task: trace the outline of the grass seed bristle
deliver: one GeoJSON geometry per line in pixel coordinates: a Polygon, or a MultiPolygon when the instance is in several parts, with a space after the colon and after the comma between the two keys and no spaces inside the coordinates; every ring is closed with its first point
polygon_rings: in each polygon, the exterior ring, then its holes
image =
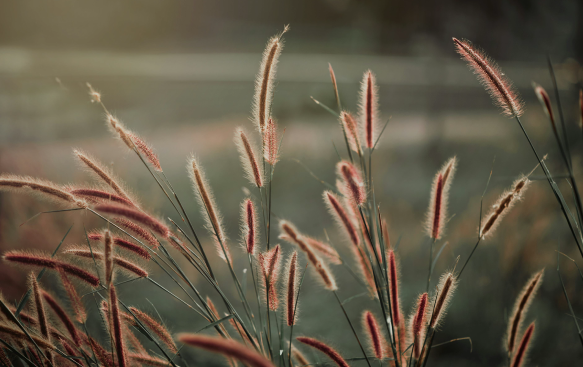
{"type": "Polygon", "coordinates": [[[234,340],[216,337],[212,337],[198,334],[188,334],[184,333],[178,335],[178,341],[193,347],[201,348],[206,350],[239,360],[249,367],[274,367],[274,364],[256,351],[234,340]]]}
{"type": "Polygon", "coordinates": [[[196,158],[192,157],[189,160],[189,165],[188,169],[193,186],[196,193],[198,201],[202,208],[201,211],[207,225],[207,230],[213,235],[217,252],[220,258],[227,261],[227,257],[232,265],[232,260],[226,241],[226,235],[223,228],[222,219],[215,202],[214,198],[201,167],[196,158]]]}
{"type": "Polygon", "coordinates": [[[528,310],[536,293],[542,282],[544,271],[544,269],[533,275],[526,284],[517,298],[510,317],[508,326],[506,346],[508,353],[513,353],[518,335],[521,331],[524,316],[528,310]]]}
{"type": "Polygon", "coordinates": [[[476,47],[468,40],[460,40],[453,38],[458,53],[466,62],[475,75],[491,96],[494,104],[500,107],[505,115],[509,117],[521,116],[524,111],[524,105],[511,82],[502,72],[497,64],[482,51],[476,47]]]}
{"type": "Polygon", "coordinates": [[[235,138],[234,138],[237,149],[239,153],[241,164],[242,165],[246,176],[252,184],[258,187],[263,187],[263,172],[258,163],[254,148],[243,128],[238,128],[235,133],[235,138]]]}
{"type": "Polygon", "coordinates": [[[321,341],[313,338],[305,337],[297,337],[296,340],[318,350],[323,353],[331,359],[337,366],[342,367],[350,367],[346,361],[335,349],[321,341]]]}
{"type": "Polygon", "coordinates": [[[282,234],[281,238],[289,242],[298,246],[307,256],[308,260],[314,267],[321,279],[325,288],[329,290],[334,291],[338,289],[335,278],[334,277],[330,270],[317,254],[313,250],[304,239],[300,232],[288,221],[282,220],[280,223],[280,227],[282,234]]]}

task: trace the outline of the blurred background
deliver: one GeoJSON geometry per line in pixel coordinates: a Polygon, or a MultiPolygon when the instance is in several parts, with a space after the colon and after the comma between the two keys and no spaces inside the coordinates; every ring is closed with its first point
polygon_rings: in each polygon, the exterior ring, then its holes
{"type": "MultiPolygon", "coordinates": [[[[484,200],[487,209],[520,173],[529,173],[537,163],[516,122],[501,116],[479,83],[455,53],[451,37],[468,38],[488,52],[514,82],[526,103],[525,125],[539,152],[548,155],[548,165],[557,176],[565,173],[551,129],[530,85],[535,80],[553,96],[546,55],[554,64],[577,174],[582,149],[577,96],[583,80],[583,2],[541,0],[468,2],[456,0],[382,1],[324,0],[268,1],[180,1],[138,0],[83,2],[68,0],[0,2],[0,171],[45,178],[60,183],[85,183],[91,179],[73,160],[72,147],[87,151],[112,168],[141,199],[145,207],[164,218],[175,213],[140,161],[108,133],[101,108],[89,100],[86,81],[102,92],[104,105],[155,147],[165,171],[210,247],[186,172],[186,159],[191,152],[200,158],[212,186],[234,249],[239,243],[239,205],[249,184],[243,177],[233,140],[235,126],[252,127],[250,120],[254,81],[266,40],[290,24],[278,72],[272,114],[285,131],[281,158],[274,177],[273,210],[278,217],[291,220],[304,232],[329,241],[348,259],[349,252],[320,199],[324,186],[309,173],[306,167],[322,180],[333,184],[337,150],[346,155],[337,119],[311,100],[311,96],[332,107],[336,107],[327,64],[334,66],[344,107],[357,113],[359,82],[369,68],[378,76],[382,121],[389,121],[374,158],[375,194],[389,223],[391,240],[398,245],[402,274],[402,298],[407,314],[425,285],[427,253],[423,222],[433,175],[450,156],[457,155],[460,164],[452,187],[447,242],[433,277],[454,266],[457,255],[464,261],[476,240],[481,196],[492,168],[492,178],[484,200]]],[[[434,348],[428,366],[491,366],[505,362],[502,344],[508,312],[531,273],[546,267],[545,280],[526,320],[537,319],[537,334],[531,356],[532,366],[574,365],[583,355],[556,272],[558,248],[583,264],[548,184],[537,180],[491,239],[481,244],[462,281],[436,344],[463,337],[472,338],[434,348]]],[[[65,244],[82,243],[84,229],[98,228],[104,223],[80,212],[33,215],[56,207],[22,195],[0,193],[0,249],[54,249],[72,225],[65,244]]],[[[294,332],[327,340],[349,358],[360,354],[333,294],[323,292],[310,273],[302,291],[300,322],[294,332]]],[[[144,281],[140,286],[120,287],[120,297],[151,312],[156,307],[172,332],[199,330],[206,322],[144,281]]],[[[14,302],[24,293],[26,271],[0,264],[0,285],[5,297],[14,302]]],[[[562,274],[574,306],[583,318],[582,283],[574,263],[562,256],[562,274]]],[[[343,267],[335,267],[343,300],[363,291],[343,267]]],[[[345,306],[356,322],[365,308],[381,313],[367,297],[358,297],[345,306]]],[[[207,353],[187,351],[199,365],[221,365],[222,361],[207,353]]],[[[219,281],[235,296],[225,267],[219,281]]],[[[152,267],[153,277],[178,293],[159,271],[152,267]]],[[[216,297],[202,279],[198,281],[203,293],[216,297]]],[[[47,275],[42,281],[57,288],[56,280],[47,275]]],[[[243,258],[235,264],[242,275],[246,264],[243,258]]],[[[96,317],[92,325],[96,333],[103,332],[96,317]]],[[[325,359],[306,352],[313,361],[325,359]]],[[[570,186],[559,182],[567,193],[570,186]]]]}

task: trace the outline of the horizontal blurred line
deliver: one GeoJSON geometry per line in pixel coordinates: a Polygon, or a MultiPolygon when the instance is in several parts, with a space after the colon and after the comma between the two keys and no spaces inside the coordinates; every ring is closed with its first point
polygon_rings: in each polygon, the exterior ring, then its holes
{"type": "MultiPolygon", "coordinates": [[[[48,77],[71,78],[132,78],[155,79],[166,81],[207,82],[253,82],[259,66],[261,55],[246,53],[191,54],[155,54],[115,53],[91,51],[45,51],[11,48],[0,48],[0,78],[29,78],[48,77]]],[[[441,58],[437,59],[405,57],[325,54],[282,54],[277,78],[280,82],[329,83],[328,62],[333,65],[339,83],[358,83],[364,70],[370,69],[375,72],[379,84],[420,86],[480,87],[472,74],[461,60],[441,58]]],[[[532,80],[549,81],[548,70],[545,64],[517,63],[504,63],[502,67],[518,88],[530,88],[532,80]]],[[[568,71],[558,70],[559,79],[569,80],[568,71]]],[[[565,83],[559,83],[566,87],[565,83]]]]}

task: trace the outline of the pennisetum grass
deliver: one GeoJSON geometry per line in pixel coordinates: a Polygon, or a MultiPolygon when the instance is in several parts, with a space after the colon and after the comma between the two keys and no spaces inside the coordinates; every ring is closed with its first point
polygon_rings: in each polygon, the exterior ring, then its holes
{"type": "Polygon", "coordinates": [[[260,354],[255,351],[236,341],[202,335],[188,334],[178,334],[178,340],[182,343],[195,347],[208,350],[225,356],[234,358],[242,362],[251,367],[272,367],[274,366],[270,361],[260,354]]]}
{"type": "Polygon", "coordinates": [[[387,352],[386,347],[387,343],[383,336],[380,328],[376,319],[370,310],[363,313],[362,320],[363,328],[366,332],[369,342],[369,346],[371,351],[377,359],[381,360],[385,357],[387,352]]]}
{"type": "Polygon", "coordinates": [[[543,270],[533,275],[521,292],[517,299],[510,317],[507,333],[507,339],[506,348],[509,355],[511,355],[515,350],[517,338],[521,330],[524,317],[536,293],[542,282],[543,270]]]}
{"type": "Polygon", "coordinates": [[[288,262],[286,276],[287,274],[286,282],[285,305],[285,314],[287,325],[290,326],[295,325],[297,321],[297,304],[299,289],[300,276],[298,264],[297,253],[295,250],[288,262]]]}
{"type": "Polygon", "coordinates": [[[350,367],[346,361],[335,349],[323,342],[319,340],[313,338],[305,337],[297,337],[296,339],[300,342],[320,351],[332,360],[337,366],[342,367],[350,367]]]}
{"type": "MultiPolygon", "coordinates": [[[[242,128],[235,130],[235,140],[249,184],[258,189],[241,203],[241,248],[229,248],[227,241],[229,222],[225,224],[199,161],[190,157],[187,167],[204,222],[219,255],[227,263],[213,264],[208,260],[206,244],[167,177],[153,148],[105,108],[102,95],[89,85],[91,100],[104,108],[107,126],[123,144],[136,153],[179,217],[167,219],[171,226],[140,208],[138,201],[109,169],[87,153],[75,149],[75,156],[97,180],[97,186],[60,185],[39,179],[4,174],[0,176],[0,190],[30,192],[68,208],[91,214],[106,222],[105,229],[86,231],[87,246],[65,246],[58,256],[22,251],[7,251],[2,258],[10,264],[44,270],[30,278],[35,314],[21,313],[28,295],[12,310],[0,301],[6,320],[0,321],[0,333],[15,347],[11,357],[38,365],[62,362],[69,365],[119,367],[139,365],[169,366],[188,365],[167,328],[159,320],[119,300],[117,291],[126,284],[146,281],[177,301],[207,324],[196,334],[178,334],[177,342],[223,355],[233,366],[236,360],[250,367],[293,366],[310,364],[293,342],[293,327],[301,323],[297,311],[303,275],[299,275],[303,262],[314,269],[315,278],[334,294],[363,353],[361,358],[371,367],[370,358],[390,367],[425,366],[436,335],[464,270],[481,240],[492,237],[505,215],[521,199],[530,182],[528,176],[520,176],[479,223],[478,241],[459,273],[446,272],[429,298],[430,275],[438,260],[433,258],[433,245],[446,237],[448,195],[457,163],[455,156],[446,162],[434,178],[425,228],[431,244],[427,291],[419,297],[407,326],[403,312],[396,245],[391,243],[388,228],[375,193],[372,158],[384,130],[379,127],[378,88],[372,70],[364,73],[361,89],[358,120],[341,106],[336,73],[328,66],[338,110],[322,105],[339,120],[347,147],[348,160],[340,158],[336,166],[337,185],[324,192],[322,196],[342,236],[348,240],[354,262],[344,262],[326,233],[326,242],[304,235],[290,221],[279,220],[280,238],[302,251],[288,253],[289,244],[274,245],[271,234],[273,177],[282,142],[272,113],[273,88],[285,30],[268,41],[257,77],[252,116],[257,132],[248,133],[242,128]],[[341,301],[337,291],[339,287],[332,271],[339,264],[355,275],[351,267],[356,265],[363,278],[354,277],[371,292],[370,308],[383,313],[378,320],[371,311],[358,311],[370,351],[366,353],[345,304],[354,297],[341,301]],[[110,344],[102,344],[89,334],[90,308],[85,304],[93,296],[98,307],[101,298],[104,324],[110,335],[110,344]],[[56,298],[39,287],[38,280],[46,269],[56,273],[65,289],[71,313],[56,298]],[[158,267],[175,290],[153,278],[142,262],[158,267]],[[253,287],[248,287],[248,272],[239,272],[238,258],[247,256],[253,287]],[[226,271],[231,275],[235,301],[223,279],[214,275],[226,271]],[[79,294],[73,279],[93,287],[89,293],[79,294]],[[202,334],[203,330],[215,328],[217,338],[202,334]],[[147,339],[139,340],[133,332],[138,329],[147,339]],[[256,301],[247,296],[249,288],[255,291],[256,301]],[[224,324],[230,324],[237,332],[229,334],[224,324]],[[144,341],[158,348],[153,354],[144,341]],[[199,275],[194,282],[190,267],[199,275]],[[205,292],[201,294],[199,282],[204,282],[205,292]],[[57,317],[47,318],[47,309],[57,317]],[[216,305],[226,312],[222,318],[216,305]],[[261,144],[255,149],[253,140],[261,144]]],[[[493,61],[468,41],[453,39],[459,54],[464,58],[505,114],[515,118],[526,133],[519,118],[525,109],[513,86],[493,61]]],[[[572,184],[578,216],[572,214],[543,160],[538,159],[566,217],[582,255],[581,208],[559,101],[559,115],[554,114],[550,97],[540,86],[534,87],[553,126],[572,184]],[[564,137],[558,134],[560,120],[564,137]]],[[[523,366],[534,332],[534,324],[521,331],[525,313],[542,279],[542,271],[533,276],[518,299],[510,320],[505,342],[510,367],[523,366]]],[[[321,351],[338,366],[347,367],[353,358],[344,359],[335,349],[313,337],[296,337],[296,341],[321,351]]]]}
{"type": "Polygon", "coordinates": [[[534,322],[529,325],[529,326],[525,332],[519,344],[516,352],[511,363],[511,367],[519,367],[524,366],[527,352],[534,334],[535,326],[534,322]]]}

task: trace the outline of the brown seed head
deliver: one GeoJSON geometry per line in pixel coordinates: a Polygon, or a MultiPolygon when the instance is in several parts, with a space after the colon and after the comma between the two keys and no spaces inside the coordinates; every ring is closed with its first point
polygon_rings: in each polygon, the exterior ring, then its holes
{"type": "Polygon", "coordinates": [[[427,214],[426,227],[428,234],[433,240],[440,240],[443,234],[447,217],[447,210],[449,191],[454,176],[457,163],[456,157],[453,157],[446,162],[442,168],[436,175],[433,182],[429,207],[427,214]]]}
{"type": "Polygon", "coordinates": [[[155,320],[150,316],[134,307],[129,307],[130,311],[134,314],[136,318],[151,330],[173,353],[177,353],[178,350],[173,340],[171,335],[164,325],[155,320]]]}
{"type": "Polygon", "coordinates": [[[383,359],[388,352],[384,350],[387,343],[384,337],[381,332],[380,328],[376,319],[373,314],[369,311],[365,311],[363,314],[362,321],[363,328],[366,332],[367,337],[369,342],[369,347],[370,351],[374,354],[377,359],[383,359]]]}
{"type": "Polygon", "coordinates": [[[313,266],[322,281],[325,288],[333,291],[338,289],[335,278],[328,267],[307,243],[304,238],[294,225],[287,221],[283,220],[279,222],[282,235],[279,237],[298,246],[307,256],[308,260],[313,266]]]}
{"type": "Polygon", "coordinates": [[[337,366],[342,367],[350,367],[348,363],[345,360],[335,349],[321,341],[313,338],[305,337],[297,337],[296,340],[320,351],[330,358],[337,366]]]}
{"type": "Polygon", "coordinates": [[[256,212],[255,208],[251,199],[245,199],[241,206],[242,228],[242,236],[245,248],[247,253],[255,257],[258,247],[258,225],[256,216],[256,212]]]}
{"type": "Polygon", "coordinates": [[[480,235],[482,239],[493,233],[503,218],[507,214],[517,201],[521,200],[524,192],[530,183],[530,180],[526,177],[522,177],[515,181],[510,189],[504,192],[500,197],[488,215],[484,219],[480,228],[480,235]]]}
{"type": "Polygon", "coordinates": [[[350,112],[342,111],[340,115],[340,121],[349,144],[349,147],[354,151],[359,153],[361,145],[358,131],[358,127],[356,121],[350,112]]]}
{"type": "Polygon", "coordinates": [[[447,310],[447,308],[454,293],[458,283],[457,278],[452,272],[446,273],[441,276],[433,302],[433,311],[432,316],[430,322],[430,327],[433,328],[437,327],[445,315],[447,310]]]}
{"type": "Polygon", "coordinates": [[[138,152],[147,160],[156,171],[161,172],[163,171],[158,157],[152,147],[142,139],[134,133],[128,131],[127,134],[133,143],[138,152]]]}
{"type": "Polygon", "coordinates": [[[367,148],[372,149],[375,143],[377,137],[378,121],[378,90],[374,74],[369,70],[364,73],[360,94],[361,99],[360,108],[361,121],[362,121],[361,129],[363,133],[364,141],[367,148]]]}
{"type": "Polygon", "coordinates": [[[509,79],[502,72],[496,63],[491,59],[482,51],[477,48],[468,40],[460,40],[453,38],[458,54],[465,60],[480,82],[489,93],[495,105],[499,106],[507,117],[521,116],[524,111],[524,105],[509,79]]]}
{"type": "Polygon", "coordinates": [[[148,245],[152,248],[156,249],[159,247],[159,243],[155,236],[154,236],[147,230],[141,226],[131,221],[124,218],[114,218],[113,221],[118,225],[132,234],[140,238],[145,241],[147,245],[148,245]]]}
{"type": "Polygon", "coordinates": [[[45,199],[62,204],[73,204],[83,208],[87,207],[87,203],[82,199],[77,198],[73,195],[61,187],[49,181],[39,179],[26,176],[19,176],[8,174],[2,174],[0,177],[0,190],[26,193],[27,192],[37,194],[40,198],[45,199]]]}
{"type": "Polygon", "coordinates": [[[511,363],[511,367],[519,367],[524,366],[528,350],[535,331],[535,324],[533,321],[529,326],[525,332],[520,342],[517,350],[513,358],[511,363]]]}
{"type": "Polygon", "coordinates": [[[125,345],[125,341],[123,337],[123,329],[121,320],[119,307],[117,293],[115,287],[112,285],[109,290],[109,300],[110,306],[109,306],[111,318],[111,322],[113,330],[113,341],[115,345],[115,348],[119,367],[128,367],[127,354],[128,352],[125,345]]]}
{"type": "Polygon", "coordinates": [[[270,309],[274,311],[277,310],[279,303],[279,299],[277,289],[277,283],[281,270],[281,249],[279,245],[277,245],[268,251],[259,254],[259,261],[263,277],[263,283],[265,291],[265,296],[268,301],[270,309]]]}
{"type": "Polygon", "coordinates": [[[524,317],[535,295],[542,282],[544,270],[542,270],[533,275],[522,290],[516,301],[508,324],[506,348],[509,354],[514,352],[516,341],[521,330],[524,317]]]}
{"type": "Polygon", "coordinates": [[[104,213],[112,215],[116,217],[123,217],[132,221],[137,222],[152,230],[154,232],[165,238],[169,237],[170,232],[167,226],[152,216],[140,211],[124,206],[116,204],[100,204],[95,207],[95,210],[104,213]]]}
{"type": "Polygon", "coordinates": [[[239,360],[250,367],[274,367],[274,365],[266,358],[254,350],[234,340],[208,336],[197,334],[188,334],[184,333],[178,335],[178,340],[182,343],[195,347],[201,348],[212,352],[221,354],[227,357],[231,357],[239,360]]]}
{"type": "Polygon", "coordinates": [[[133,204],[133,206],[137,206],[136,201],[123,189],[122,185],[117,182],[119,181],[109,169],[94,158],[87,154],[79,150],[74,150],[74,153],[78,160],[97,178],[102,181],[112,189],[120,196],[133,204]]]}
{"type": "Polygon", "coordinates": [[[61,322],[64,325],[72,339],[75,343],[78,348],[81,344],[81,337],[74,324],[65,310],[53,296],[45,291],[41,290],[42,297],[47,304],[53,311],[61,322]]]}
{"type": "Polygon", "coordinates": [[[365,186],[360,173],[350,162],[346,161],[340,161],[337,165],[337,173],[339,178],[343,180],[347,187],[350,198],[355,204],[360,206],[366,202],[366,193],[365,186]]]}
{"type": "MultiPolygon", "coordinates": [[[[139,277],[148,277],[148,271],[139,265],[129,260],[116,256],[112,255],[111,262],[121,269],[139,277]]],[[[90,260],[96,260],[105,261],[106,254],[105,256],[103,252],[93,250],[93,251],[87,249],[74,247],[71,247],[63,251],[64,253],[76,256],[90,260]]]]}
{"type": "Polygon", "coordinates": [[[238,150],[242,166],[247,177],[252,184],[258,187],[263,187],[263,172],[258,163],[254,148],[243,128],[238,128],[235,133],[235,143],[238,150]]]}
{"type": "Polygon", "coordinates": [[[277,125],[273,118],[269,118],[265,131],[263,135],[263,151],[265,161],[274,166],[279,160],[279,145],[277,129],[277,125]]]}
{"type": "Polygon", "coordinates": [[[215,245],[220,258],[226,261],[227,257],[232,265],[232,261],[226,241],[226,236],[222,226],[222,218],[215,203],[214,198],[201,167],[196,158],[191,157],[189,161],[189,169],[190,177],[200,205],[205,208],[201,209],[202,214],[206,221],[207,225],[207,229],[213,236],[215,241],[215,245]]]}
{"type": "Polygon", "coordinates": [[[264,52],[259,72],[256,77],[255,92],[253,107],[253,111],[254,121],[259,131],[263,134],[268,119],[271,114],[270,112],[273,94],[273,86],[275,78],[279,56],[280,56],[283,46],[282,36],[288,29],[287,25],[283,32],[271,38],[268,42],[264,52]]]}
{"type": "Polygon", "coordinates": [[[12,250],[7,252],[3,255],[3,260],[13,263],[16,263],[29,266],[42,267],[50,269],[63,271],[69,275],[72,275],[94,287],[99,286],[99,278],[87,271],[69,263],[51,258],[50,255],[39,253],[32,253],[12,250]]]}
{"type": "Polygon", "coordinates": [[[421,349],[423,345],[423,341],[425,336],[425,329],[426,327],[428,295],[429,294],[425,293],[419,297],[417,304],[416,310],[411,322],[411,329],[413,336],[414,345],[413,346],[413,356],[418,360],[421,354],[421,349]]]}
{"type": "Polygon", "coordinates": [[[287,279],[286,283],[287,285],[286,294],[284,302],[285,304],[286,320],[288,326],[295,325],[297,318],[297,306],[296,306],[299,289],[300,274],[298,265],[297,260],[297,252],[294,252],[288,262],[287,269],[287,279]]]}
{"type": "Polygon", "coordinates": [[[342,204],[336,195],[330,191],[325,191],[323,195],[324,201],[328,208],[331,214],[335,220],[338,226],[342,228],[345,232],[350,241],[354,246],[358,247],[360,243],[358,232],[355,224],[342,204]]]}

